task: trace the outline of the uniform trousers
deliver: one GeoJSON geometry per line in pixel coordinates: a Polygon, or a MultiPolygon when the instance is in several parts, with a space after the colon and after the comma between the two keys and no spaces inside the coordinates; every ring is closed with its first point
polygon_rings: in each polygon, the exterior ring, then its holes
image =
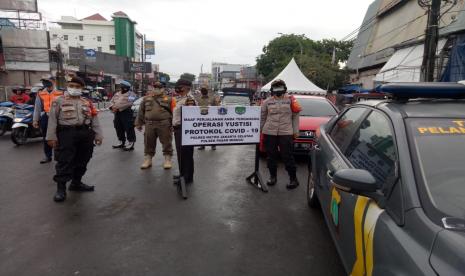
{"type": "Polygon", "coordinates": [[[277,170],[278,160],[280,153],[285,165],[285,167],[291,179],[296,179],[296,167],[295,160],[293,154],[293,147],[294,145],[293,140],[293,136],[289,135],[284,135],[280,136],[276,135],[268,135],[264,134],[264,143],[266,151],[267,157],[267,163],[269,171],[272,176],[277,176],[277,170]]]}
{"type": "Polygon", "coordinates": [[[144,153],[147,155],[154,156],[156,151],[156,147],[157,139],[159,139],[162,145],[163,149],[163,155],[167,155],[172,156],[173,152],[172,142],[171,119],[155,121],[145,121],[144,146],[144,153]]]}
{"type": "Polygon", "coordinates": [[[176,148],[178,163],[179,170],[181,176],[183,176],[186,182],[192,182],[194,173],[194,160],[193,156],[194,152],[194,146],[182,146],[182,131],[181,126],[174,126],[174,132],[176,148]]]}
{"type": "Polygon", "coordinates": [[[87,165],[93,155],[95,132],[87,126],[76,127],[58,126],[57,130],[58,144],[57,148],[55,149],[56,173],[53,180],[58,183],[64,183],[71,180],[79,184],[87,169],[87,165]]]}
{"type": "Polygon", "coordinates": [[[51,159],[53,150],[48,144],[46,140],[46,136],[48,124],[48,116],[45,112],[44,114],[40,116],[39,120],[39,124],[43,138],[43,150],[46,157],[47,158],[51,159]]]}
{"type": "Polygon", "coordinates": [[[134,128],[134,121],[133,112],[130,108],[124,109],[126,110],[116,112],[114,118],[114,125],[118,139],[119,141],[126,142],[126,140],[130,142],[135,142],[136,140],[136,136],[134,128]]]}

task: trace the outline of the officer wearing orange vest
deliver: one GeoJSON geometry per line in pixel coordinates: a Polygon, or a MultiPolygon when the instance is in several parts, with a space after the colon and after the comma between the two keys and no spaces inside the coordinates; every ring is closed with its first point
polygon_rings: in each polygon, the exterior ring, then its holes
{"type": "Polygon", "coordinates": [[[48,116],[53,101],[54,101],[59,97],[63,95],[62,91],[56,89],[54,84],[55,78],[52,76],[48,78],[41,79],[44,89],[40,91],[36,97],[34,112],[33,121],[33,125],[36,129],[40,126],[43,137],[45,158],[39,162],[42,164],[48,163],[52,161],[52,154],[53,150],[47,143],[45,137],[47,132],[48,120],[48,116]]]}

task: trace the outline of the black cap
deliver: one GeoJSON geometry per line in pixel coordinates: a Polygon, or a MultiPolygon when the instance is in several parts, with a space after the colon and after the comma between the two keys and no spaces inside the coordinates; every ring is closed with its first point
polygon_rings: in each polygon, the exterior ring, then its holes
{"type": "Polygon", "coordinates": [[[192,82],[188,80],[183,79],[179,79],[176,83],[176,86],[186,86],[190,87],[192,86],[192,82]]]}
{"type": "Polygon", "coordinates": [[[75,76],[69,81],[67,82],[70,83],[77,83],[81,85],[83,88],[85,85],[85,83],[83,79],[79,77],[75,76]]]}

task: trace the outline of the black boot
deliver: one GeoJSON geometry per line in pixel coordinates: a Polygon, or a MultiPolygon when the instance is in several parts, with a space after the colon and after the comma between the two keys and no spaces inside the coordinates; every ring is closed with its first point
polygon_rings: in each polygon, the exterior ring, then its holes
{"type": "Polygon", "coordinates": [[[112,146],[113,149],[120,149],[125,147],[125,142],[123,141],[118,141],[120,142],[112,146]]]}
{"type": "Polygon", "coordinates": [[[55,195],[54,196],[54,201],[57,202],[61,202],[65,201],[66,197],[66,183],[57,183],[57,191],[55,195]]]}
{"type": "Polygon", "coordinates": [[[134,148],[135,142],[129,142],[127,146],[124,147],[125,152],[126,151],[130,151],[134,150],[134,148]]]}
{"type": "Polygon", "coordinates": [[[299,183],[296,177],[292,177],[290,178],[290,182],[291,183],[287,184],[286,188],[290,190],[293,189],[297,188],[299,185],[299,183]]]}
{"type": "Polygon", "coordinates": [[[87,192],[94,191],[94,186],[87,185],[79,181],[72,181],[69,187],[69,191],[87,192]]]}

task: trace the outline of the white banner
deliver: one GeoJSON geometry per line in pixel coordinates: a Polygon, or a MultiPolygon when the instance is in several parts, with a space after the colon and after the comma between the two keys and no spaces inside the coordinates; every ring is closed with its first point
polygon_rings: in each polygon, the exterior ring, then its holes
{"type": "Polygon", "coordinates": [[[260,112],[261,108],[256,106],[213,106],[209,107],[189,106],[182,106],[182,145],[216,145],[239,144],[258,144],[260,141],[260,112]]]}

